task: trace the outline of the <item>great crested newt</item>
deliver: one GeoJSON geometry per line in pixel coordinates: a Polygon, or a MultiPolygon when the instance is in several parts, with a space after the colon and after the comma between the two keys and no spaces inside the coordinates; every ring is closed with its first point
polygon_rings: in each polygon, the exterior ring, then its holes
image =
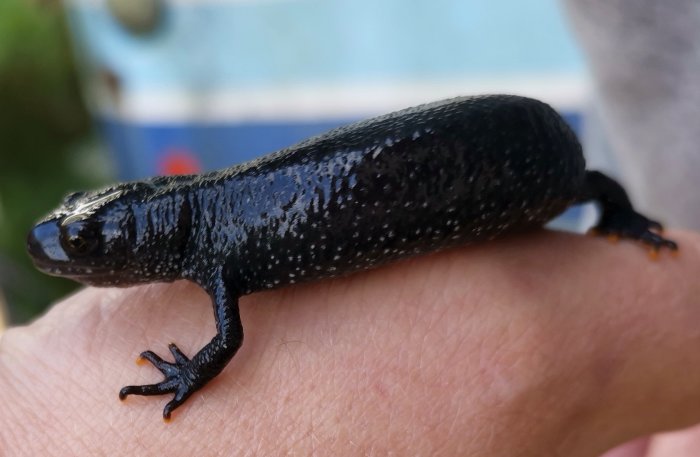
{"type": "Polygon", "coordinates": [[[547,104],[525,97],[501,95],[456,98],[422,105],[341,127],[266,156],[222,170],[199,175],[159,177],[114,185],[98,191],[73,193],[29,232],[28,249],[37,267],[49,274],[63,276],[94,286],[127,286],[160,281],[191,280],[209,293],[214,309],[217,335],[191,358],[171,343],[172,363],[147,350],[140,355],[164,373],[162,383],[122,387],[119,397],[131,395],[175,394],[162,411],[164,418],[224,369],[242,344],[243,333],[238,306],[238,297],[258,291],[369,269],[400,258],[493,239],[505,234],[539,228],[570,206],[592,200],[599,204],[602,214],[594,230],[601,234],[639,240],[656,253],[662,248],[677,249],[677,245],[659,234],[662,225],[636,212],[622,186],[599,171],[586,171],[581,145],[565,121],[547,104]]]}

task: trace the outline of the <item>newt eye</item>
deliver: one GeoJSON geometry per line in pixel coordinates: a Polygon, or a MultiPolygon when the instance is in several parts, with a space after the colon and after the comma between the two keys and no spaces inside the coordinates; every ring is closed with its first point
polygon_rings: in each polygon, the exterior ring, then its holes
{"type": "Polygon", "coordinates": [[[98,245],[98,238],[95,233],[89,225],[83,222],[76,222],[62,227],[61,234],[61,243],[63,247],[68,253],[79,256],[88,254],[96,249],[98,245]]]}

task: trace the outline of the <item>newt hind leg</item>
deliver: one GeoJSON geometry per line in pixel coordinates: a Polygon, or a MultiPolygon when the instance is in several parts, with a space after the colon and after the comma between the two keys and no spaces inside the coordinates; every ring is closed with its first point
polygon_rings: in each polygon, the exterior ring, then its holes
{"type": "Polygon", "coordinates": [[[597,235],[625,238],[639,241],[649,247],[653,255],[663,248],[667,248],[673,251],[677,251],[678,247],[674,241],[665,238],[660,234],[663,230],[663,225],[635,211],[625,191],[620,184],[611,178],[598,171],[587,171],[585,189],[580,200],[581,203],[592,200],[596,201],[600,205],[602,213],[596,226],[592,227],[592,232],[597,235]]]}

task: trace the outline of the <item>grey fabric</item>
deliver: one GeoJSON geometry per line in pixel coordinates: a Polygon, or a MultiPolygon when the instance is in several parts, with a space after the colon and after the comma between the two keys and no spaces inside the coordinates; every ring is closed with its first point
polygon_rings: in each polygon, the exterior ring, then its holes
{"type": "Polygon", "coordinates": [[[639,208],[662,219],[669,225],[700,229],[700,0],[562,0],[580,44],[589,62],[597,93],[597,98],[607,138],[618,161],[622,178],[639,208]]]}

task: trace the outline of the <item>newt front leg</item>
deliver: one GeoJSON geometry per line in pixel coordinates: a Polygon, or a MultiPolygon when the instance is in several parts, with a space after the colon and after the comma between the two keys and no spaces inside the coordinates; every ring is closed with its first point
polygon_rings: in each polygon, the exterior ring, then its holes
{"type": "Polygon", "coordinates": [[[152,351],[146,351],[140,354],[141,358],[147,360],[163,373],[165,379],[159,383],[146,385],[132,385],[121,388],[118,396],[122,401],[129,395],[161,395],[169,393],[175,394],[172,400],[165,405],[163,412],[164,421],[169,420],[173,411],[195,392],[220,373],[237,352],[243,342],[243,331],[238,308],[238,298],[229,291],[222,278],[218,278],[209,293],[214,306],[217,335],[190,360],[175,344],[171,343],[169,348],[174,358],[174,363],[165,361],[152,351]]]}

